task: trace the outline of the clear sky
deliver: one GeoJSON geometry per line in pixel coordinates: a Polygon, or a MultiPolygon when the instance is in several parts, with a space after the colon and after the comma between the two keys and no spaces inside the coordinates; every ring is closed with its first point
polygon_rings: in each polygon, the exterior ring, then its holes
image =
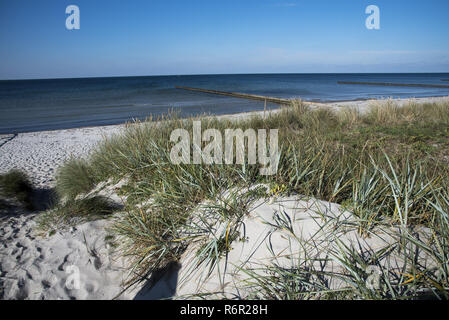
{"type": "Polygon", "coordinates": [[[351,72],[449,72],[449,0],[220,0],[36,0],[0,0],[0,79],[152,75],[182,74],[351,72]],[[65,8],[72,3],[80,8],[81,20],[80,30],[67,30],[65,8]],[[380,30],[368,30],[365,26],[366,15],[365,8],[369,5],[377,5],[380,9],[380,30]]]}

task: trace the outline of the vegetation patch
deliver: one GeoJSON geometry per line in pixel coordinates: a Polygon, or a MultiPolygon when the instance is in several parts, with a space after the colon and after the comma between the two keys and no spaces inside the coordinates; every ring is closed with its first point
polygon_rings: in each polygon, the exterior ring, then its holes
{"type": "MultiPolygon", "coordinates": [[[[322,108],[313,110],[300,101],[293,101],[292,105],[264,118],[257,116],[233,121],[211,117],[180,119],[173,114],[166,118],[130,125],[122,134],[104,140],[87,161],[71,161],[61,168],[58,177],[58,191],[61,198],[71,199],[92,189],[95,184],[112,178],[119,180],[127,176],[128,184],[120,190],[127,197],[125,211],[114,225],[114,232],[121,240],[123,253],[133,259],[130,284],[179,259],[188,245],[211,230],[204,229],[192,231],[186,236],[186,229],[191,226],[192,214],[202,204],[219,199],[224,192],[235,189],[249,189],[258,183],[273,186],[272,194],[295,194],[341,204],[353,213],[360,235],[367,236],[377,225],[399,226],[408,230],[421,226],[428,228],[435,234],[432,244],[417,243],[439,259],[440,278],[426,281],[424,287],[431,292],[439,292],[438,297],[444,297],[448,287],[448,243],[447,222],[449,198],[449,103],[421,104],[411,103],[400,107],[391,102],[373,106],[366,112],[345,108],[338,111],[322,108]],[[277,173],[272,176],[259,176],[259,166],[246,163],[242,165],[216,165],[172,164],[170,160],[170,133],[179,127],[191,132],[193,120],[201,121],[202,130],[210,128],[217,129],[223,134],[225,129],[278,129],[281,155],[277,173]]],[[[399,282],[395,290],[382,294],[370,291],[359,292],[357,288],[347,289],[347,293],[311,294],[324,289],[318,275],[307,274],[308,266],[292,270],[272,269],[272,278],[267,278],[255,289],[261,298],[333,298],[344,297],[383,298],[412,297],[418,294],[414,291],[401,291],[399,282]],[[278,282],[273,295],[268,294],[274,282],[278,282]]],[[[209,208],[209,222],[227,219],[229,227],[204,244],[198,255],[200,263],[209,262],[226,254],[232,242],[238,240],[238,235],[233,233],[242,217],[245,200],[237,195],[233,205],[220,208],[209,208]]],[[[69,201],[58,211],[60,216],[84,216],[89,212],[99,212],[92,206],[84,204],[82,210],[69,201]]],[[[358,275],[350,267],[356,264],[358,257],[348,260],[349,251],[344,249],[348,270],[353,276],[358,275]]],[[[343,281],[354,284],[354,278],[343,276],[343,281]]],[[[416,268],[422,274],[428,271],[416,268]]],[[[414,238],[407,241],[419,241],[414,238]]]]}

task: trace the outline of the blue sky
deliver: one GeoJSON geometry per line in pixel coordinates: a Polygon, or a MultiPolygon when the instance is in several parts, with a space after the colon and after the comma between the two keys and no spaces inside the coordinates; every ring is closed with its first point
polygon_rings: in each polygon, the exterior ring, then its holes
{"type": "Polygon", "coordinates": [[[449,72],[449,0],[309,0],[134,0],[130,1],[108,0],[0,0],[0,79],[152,75],[181,74],[254,73],[361,72],[449,72]],[[66,7],[72,4],[79,6],[81,13],[81,29],[68,31],[65,26],[66,7]],[[380,8],[381,30],[367,30],[365,8],[369,5],[376,5],[380,8]]]}

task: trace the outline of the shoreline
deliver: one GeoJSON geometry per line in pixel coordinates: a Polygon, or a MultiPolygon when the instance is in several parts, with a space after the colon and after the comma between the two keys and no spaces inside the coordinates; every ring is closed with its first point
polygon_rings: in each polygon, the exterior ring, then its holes
{"type": "MultiPolygon", "coordinates": [[[[86,157],[95,146],[104,138],[118,133],[133,122],[129,122],[120,124],[40,131],[13,134],[0,134],[0,173],[5,173],[12,169],[21,169],[27,173],[35,187],[46,189],[54,187],[57,168],[72,156],[80,158],[86,157]]],[[[312,108],[326,107],[336,109],[346,106],[358,109],[362,112],[372,104],[379,103],[390,100],[402,105],[411,101],[418,103],[429,103],[449,100],[449,96],[436,97],[397,99],[385,99],[357,100],[322,103],[309,103],[312,108]]],[[[254,116],[266,116],[277,113],[282,108],[277,108],[264,111],[254,111],[220,115],[202,115],[197,117],[214,117],[230,120],[254,116]]]]}
{"type": "MultiPolygon", "coordinates": [[[[326,107],[327,106],[334,107],[339,106],[339,107],[348,105],[372,103],[389,100],[401,102],[405,101],[406,102],[412,100],[424,103],[449,99],[449,92],[448,95],[440,96],[416,97],[406,98],[395,98],[385,97],[377,99],[363,98],[348,100],[328,100],[330,101],[303,100],[312,107],[319,106],[326,107]]],[[[2,140],[7,136],[38,133],[45,133],[83,129],[96,128],[101,128],[125,126],[134,123],[131,121],[121,122],[121,123],[101,125],[90,125],[57,129],[41,130],[27,131],[11,133],[0,133],[0,149],[1,151],[2,140]]],[[[225,118],[231,116],[242,115],[246,116],[254,114],[262,114],[265,112],[272,112],[280,109],[283,106],[279,105],[279,107],[270,109],[266,111],[260,110],[221,114],[200,114],[192,117],[215,117],[219,118],[223,117],[225,118]]],[[[146,120],[141,120],[139,121],[143,122],[146,120]]]]}

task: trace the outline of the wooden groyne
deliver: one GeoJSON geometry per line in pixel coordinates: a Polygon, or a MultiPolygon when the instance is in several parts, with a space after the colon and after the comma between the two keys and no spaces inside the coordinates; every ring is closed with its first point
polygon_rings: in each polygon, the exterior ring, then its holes
{"type": "Polygon", "coordinates": [[[412,84],[392,83],[382,83],[362,82],[343,81],[339,81],[336,83],[340,84],[351,85],[365,85],[386,86],[394,86],[415,87],[422,87],[441,88],[449,88],[449,85],[444,85],[424,84],[412,84]]]}
{"type": "Polygon", "coordinates": [[[180,89],[198,92],[213,94],[233,97],[238,98],[248,99],[268,102],[283,105],[287,105],[291,103],[291,101],[292,100],[279,98],[262,96],[258,95],[246,94],[242,93],[228,92],[198,88],[187,87],[179,86],[175,86],[175,88],[180,89]]]}

